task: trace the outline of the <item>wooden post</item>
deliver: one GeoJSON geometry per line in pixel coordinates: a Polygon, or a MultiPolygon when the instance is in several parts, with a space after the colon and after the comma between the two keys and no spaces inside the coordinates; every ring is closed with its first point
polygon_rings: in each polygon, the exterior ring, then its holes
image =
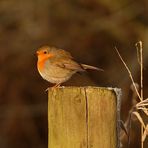
{"type": "Polygon", "coordinates": [[[50,89],[49,88],[48,95],[48,148],[117,148],[118,144],[118,126],[117,121],[119,117],[119,111],[120,107],[118,101],[117,96],[114,89],[101,88],[97,87],[60,87],[62,88],[50,89]]]}

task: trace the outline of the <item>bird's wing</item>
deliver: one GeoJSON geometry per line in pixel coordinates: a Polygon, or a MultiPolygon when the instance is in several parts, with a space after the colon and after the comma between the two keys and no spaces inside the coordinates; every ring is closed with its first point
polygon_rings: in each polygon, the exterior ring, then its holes
{"type": "Polygon", "coordinates": [[[68,59],[73,59],[73,58],[70,53],[62,49],[58,49],[60,50],[57,50],[57,52],[61,57],[70,58],[68,59]]]}
{"type": "Polygon", "coordinates": [[[59,68],[69,69],[67,70],[81,71],[85,71],[81,65],[71,59],[59,59],[61,60],[57,60],[59,61],[55,63],[55,65],[61,67],[59,68]]]}

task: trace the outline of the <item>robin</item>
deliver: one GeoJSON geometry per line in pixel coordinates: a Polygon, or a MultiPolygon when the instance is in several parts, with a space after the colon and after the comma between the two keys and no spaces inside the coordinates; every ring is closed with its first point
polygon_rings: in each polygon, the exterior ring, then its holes
{"type": "Polygon", "coordinates": [[[65,82],[71,78],[73,74],[77,73],[78,72],[83,72],[88,69],[103,71],[102,69],[92,66],[84,64],[81,64],[75,61],[69,52],[68,52],[64,50],[55,48],[55,47],[44,46],[40,48],[39,48],[36,53],[38,58],[37,64],[37,68],[39,72],[43,79],[44,79],[51,83],[56,84],[52,87],[58,87],[62,84],[61,83],[65,82]]]}

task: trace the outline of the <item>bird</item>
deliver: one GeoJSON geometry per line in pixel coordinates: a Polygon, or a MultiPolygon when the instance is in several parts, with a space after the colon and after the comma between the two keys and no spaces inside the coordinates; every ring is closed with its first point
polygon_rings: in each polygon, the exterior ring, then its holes
{"type": "Polygon", "coordinates": [[[54,47],[47,46],[43,46],[36,50],[37,60],[37,67],[38,71],[42,78],[51,83],[54,84],[53,88],[57,88],[58,87],[63,83],[67,81],[76,73],[83,72],[87,70],[88,69],[100,71],[103,71],[103,69],[97,67],[79,63],[75,61],[71,54],[68,51],[54,47]]]}

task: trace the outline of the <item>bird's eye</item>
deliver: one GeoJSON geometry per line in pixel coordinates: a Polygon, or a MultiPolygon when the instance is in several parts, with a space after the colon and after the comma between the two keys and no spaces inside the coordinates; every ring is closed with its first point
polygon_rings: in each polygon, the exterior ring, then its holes
{"type": "Polygon", "coordinates": [[[45,54],[47,54],[47,51],[42,52],[45,54]]]}

